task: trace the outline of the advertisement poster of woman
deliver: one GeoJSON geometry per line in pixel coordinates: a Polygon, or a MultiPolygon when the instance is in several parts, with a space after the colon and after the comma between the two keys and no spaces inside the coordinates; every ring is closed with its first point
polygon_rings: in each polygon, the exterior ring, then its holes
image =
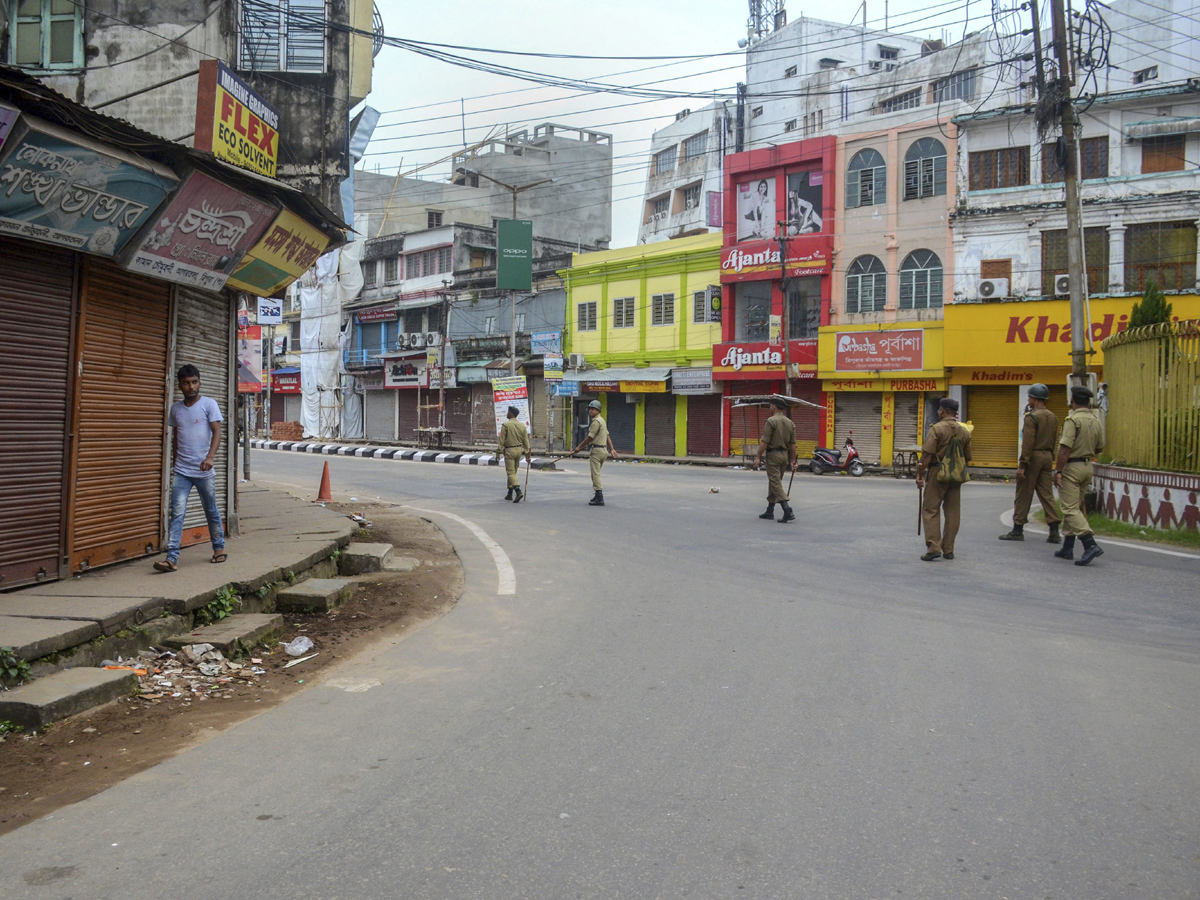
{"type": "Polygon", "coordinates": [[[823,208],[823,172],[802,172],[789,174],[787,178],[787,219],[786,232],[788,236],[819,233],[824,229],[821,212],[823,208]]]}
{"type": "Polygon", "coordinates": [[[775,191],[773,182],[767,178],[739,184],[737,191],[737,205],[738,219],[737,240],[760,239],[772,239],[775,235],[775,191]]]}

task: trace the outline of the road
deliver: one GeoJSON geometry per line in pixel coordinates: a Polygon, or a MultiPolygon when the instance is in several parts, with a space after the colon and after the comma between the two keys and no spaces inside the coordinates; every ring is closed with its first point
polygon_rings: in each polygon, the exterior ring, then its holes
{"type": "MultiPolygon", "coordinates": [[[[335,495],[410,505],[445,527],[467,567],[466,592],[453,612],[405,639],[346,663],[336,677],[150,771],[0,839],[0,896],[97,898],[186,895],[201,898],[488,898],[738,898],[1200,898],[1200,639],[1199,558],[1114,546],[1088,570],[1053,559],[1047,543],[999,543],[1011,486],[970,484],[955,562],[921,563],[914,484],[885,478],[796,477],[797,524],[761,522],[766,477],[750,472],[614,463],[605,466],[607,508],[589,508],[586,464],[575,460],[561,473],[532,472],[529,503],[503,503],[503,472],[475,467],[338,458],[330,461],[335,495]],[[503,594],[507,559],[516,590],[503,594]]],[[[258,451],[255,477],[313,493],[324,457],[258,451]]]]}

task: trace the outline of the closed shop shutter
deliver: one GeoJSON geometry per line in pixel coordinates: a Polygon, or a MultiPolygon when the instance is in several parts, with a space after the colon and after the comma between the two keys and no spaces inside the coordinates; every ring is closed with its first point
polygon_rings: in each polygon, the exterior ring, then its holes
{"type": "Polygon", "coordinates": [[[729,411],[730,421],[730,456],[755,456],[761,438],[764,424],[773,412],[769,406],[758,405],[740,407],[732,406],[729,411]]]}
{"type": "Polygon", "coordinates": [[[675,426],[676,399],[674,394],[645,394],[645,454],[652,456],[672,456],[676,455],[675,426]]]}
{"type": "Polygon", "coordinates": [[[280,394],[272,394],[271,399],[271,423],[274,425],[287,421],[286,414],[286,399],[288,395],[280,394]]]}
{"type": "Polygon", "coordinates": [[[982,467],[1016,468],[1019,454],[1019,431],[1021,421],[1019,411],[1019,391],[1017,386],[969,386],[967,398],[967,417],[974,425],[971,438],[972,465],[982,467]]]}
{"type": "MultiPolygon", "coordinates": [[[[417,391],[413,389],[400,389],[395,391],[399,408],[399,419],[398,440],[407,443],[415,443],[417,435],[418,420],[417,391]]],[[[424,402],[424,392],[422,391],[422,402],[424,402]]]]}
{"type": "Polygon", "coordinates": [[[722,399],[721,395],[693,395],[688,397],[687,454],[694,456],[721,456],[721,415],[722,399]]]}
{"type": "Polygon", "coordinates": [[[792,407],[790,413],[796,429],[797,454],[799,458],[811,458],[813,451],[820,443],[823,437],[820,430],[821,411],[819,407],[821,394],[819,381],[793,381],[792,394],[796,399],[808,401],[814,406],[800,405],[792,407]]]}
{"type": "Polygon", "coordinates": [[[301,419],[302,399],[303,400],[302,394],[290,394],[285,396],[284,406],[285,414],[285,421],[290,422],[299,422],[301,419]]]}
{"type": "Polygon", "coordinates": [[[0,239],[0,429],[4,430],[0,446],[0,589],[44,578],[58,578],[62,548],[63,489],[67,467],[66,439],[69,404],[71,335],[76,261],[70,252],[0,239]]]}
{"type": "MultiPolygon", "coordinates": [[[[918,392],[895,392],[894,397],[894,447],[898,449],[907,446],[914,446],[921,443],[918,439],[919,411],[922,395],[918,392]]],[[[890,465],[891,461],[883,461],[890,465]]]]}
{"type": "Polygon", "coordinates": [[[633,453],[635,446],[636,420],[636,404],[627,402],[623,393],[609,393],[608,398],[606,422],[614,446],[618,452],[627,453],[633,453]]]}
{"type": "Polygon", "coordinates": [[[463,443],[468,441],[471,433],[471,392],[469,388],[447,390],[445,397],[446,409],[446,427],[451,431],[450,440],[455,443],[463,443]]]}
{"type": "Polygon", "coordinates": [[[395,432],[396,390],[369,390],[364,392],[364,427],[366,439],[380,441],[396,441],[395,432]]]}
{"type": "Polygon", "coordinates": [[[1056,437],[1056,448],[1057,446],[1057,437],[1061,435],[1062,426],[1069,412],[1068,396],[1065,385],[1049,385],[1050,395],[1046,406],[1057,416],[1059,425],[1056,437]]]}
{"type": "Polygon", "coordinates": [[[543,376],[532,376],[527,379],[528,395],[532,428],[531,439],[535,446],[544,447],[548,430],[548,406],[546,394],[545,382],[543,376]]]}
{"type": "Polygon", "coordinates": [[[84,263],[79,344],[79,383],[75,435],[75,475],[71,490],[70,564],[73,572],[156,551],[160,548],[164,491],[168,340],[171,287],[167,284],[150,281],[90,257],[84,263]]]}
{"type": "Polygon", "coordinates": [[[881,454],[882,394],[878,392],[841,392],[836,394],[834,419],[835,449],[841,449],[844,445],[846,437],[850,436],[863,462],[867,464],[879,464],[881,454]]]}
{"type": "MultiPolygon", "coordinates": [[[[177,286],[174,365],[176,369],[186,364],[192,364],[200,370],[202,394],[216,401],[223,417],[221,443],[214,464],[218,508],[227,530],[229,519],[229,452],[236,435],[230,423],[229,397],[230,393],[230,359],[232,352],[232,306],[227,296],[177,286]]],[[[207,523],[197,491],[190,494],[184,522],[183,546],[209,540],[207,523]]],[[[171,403],[184,400],[177,380],[172,376],[173,390],[171,403]]]]}
{"type": "Polygon", "coordinates": [[[474,442],[494,446],[497,440],[498,432],[495,420],[493,391],[489,383],[471,385],[472,423],[471,435],[474,442]]]}

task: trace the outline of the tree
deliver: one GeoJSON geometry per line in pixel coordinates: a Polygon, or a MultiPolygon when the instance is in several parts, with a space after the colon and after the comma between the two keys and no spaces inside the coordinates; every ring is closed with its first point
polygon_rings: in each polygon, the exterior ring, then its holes
{"type": "Polygon", "coordinates": [[[1142,300],[1134,305],[1131,311],[1128,328],[1135,328],[1157,324],[1170,321],[1173,307],[1165,298],[1154,281],[1146,281],[1142,300]]]}

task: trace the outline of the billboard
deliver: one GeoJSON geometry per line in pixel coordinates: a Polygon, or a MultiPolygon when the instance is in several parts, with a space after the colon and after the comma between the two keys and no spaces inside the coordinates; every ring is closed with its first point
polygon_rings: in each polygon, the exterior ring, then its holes
{"type": "Polygon", "coordinates": [[[275,177],[279,148],[279,116],[276,110],[221,61],[204,59],[200,64],[194,145],[196,149],[210,151],[218,158],[237,166],[271,178],[275,177]]]}
{"type": "Polygon", "coordinates": [[[507,411],[510,406],[515,406],[518,410],[518,418],[532,434],[532,426],[530,417],[527,384],[525,376],[508,376],[491,380],[493,395],[497,434],[507,418],[507,411]]]}
{"type": "Polygon", "coordinates": [[[564,372],[563,367],[563,358],[561,354],[550,353],[545,355],[543,359],[544,373],[545,383],[549,384],[562,381],[564,372]]]}
{"type": "Polygon", "coordinates": [[[920,371],[924,369],[924,330],[919,328],[910,330],[836,332],[835,337],[835,371],[844,372],[889,371],[920,371]]]}
{"type": "Polygon", "coordinates": [[[767,240],[774,237],[776,230],[776,219],[775,185],[773,178],[762,178],[739,183],[736,190],[737,241],[758,239],[767,240]]]}
{"type": "Polygon", "coordinates": [[[820,233],[823,229],[823,173],[818,170],[787,174],[786,226],[785,230],[786,236],[820,233]]]}
{"type": "Polygon", "coordinates": [[[427,381],[426,355],[423,351],[395,357],[384,357],[384,381],[383,386],[390,389],[413,388],[424,387],[427,381]]]}
{"type": "Polygon", "coordinates": [[[499,220],[497,224],[497,288],[527,291],[532,290],[532,220],[499,220]]]}
{"type": "Polygon", "coordinates": [[[237,334],[238,393],[262,393],[263,386],[262,328],[258,325],[239,327],[237,334]]]}

